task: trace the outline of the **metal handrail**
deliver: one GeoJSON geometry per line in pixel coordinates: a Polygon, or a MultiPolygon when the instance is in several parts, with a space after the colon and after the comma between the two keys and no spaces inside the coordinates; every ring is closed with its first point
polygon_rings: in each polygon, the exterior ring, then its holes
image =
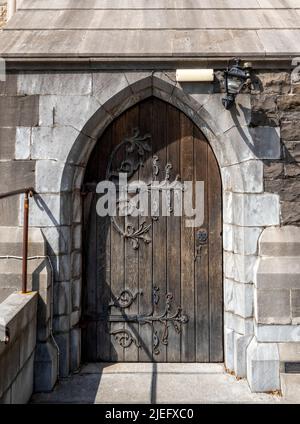
{"type": "Polygon", "coordinates": [[[0,194],[0,200],[6,198],[21,194],[24,194],[24,210],[23,231],[23,235],[22,256],[22,293],[27,293],[27,280],[28,258],[28,238],[29,216],[29,196],[33,197],[36,191],[31,187],[26,188],[8,192],[6,193],[0,194]]]}

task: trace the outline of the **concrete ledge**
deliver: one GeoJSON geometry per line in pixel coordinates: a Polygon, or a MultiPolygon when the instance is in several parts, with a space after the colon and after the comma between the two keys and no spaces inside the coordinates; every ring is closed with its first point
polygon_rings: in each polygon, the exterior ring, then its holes
{"type": "Polygon", "coordinates": [[[34,354],[36,343],[37,303],[38,298],[37,293],[22,294],[18,293],[14,293],[5,300],[0,306],[0,326],[2,337],[2,341],[6,335],[6,343],[0,341],[0,403],[26,403],[29,399],[32,393],[33,387],[33,376],[34,354]]]}

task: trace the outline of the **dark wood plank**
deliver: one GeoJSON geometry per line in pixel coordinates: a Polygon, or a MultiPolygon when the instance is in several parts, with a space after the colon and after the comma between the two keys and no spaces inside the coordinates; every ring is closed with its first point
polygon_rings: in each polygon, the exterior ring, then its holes
{"type": "MultiPolygon", "coordinates": [[[[152,225],[149,235],[151,242],[150,244],[140,243],[139,254],[139,288],[143,293],[139,299],[139,314],[142,315],[148,314],[151,310],[152,300],[152,260],[153,238],[153,225],[154,225],[150,216],[146,217],[140,217],[140,222],[144,222],[148,225],[152,225]]],[[[153,326],[148,323],[139,326],[141,348],[139,352],[139,362],[152,362],[152,348],[153,326]]],[[[152,125],[153,122],[152,117],[153,106],[152,101],[153,100],[140,103],[140,122],[139,126],[142,135],[149,133],[153,136],[152,125]]],[[[140,180],[148,183],[152,178],[152,150],[139,173],[140,180]]],[[[152,147],[153,138],[151,140],[151,145],[152,147]]]]}
{"type": "MultiPolygon", "coordinates": [[[[167,289],[166,285],[167,275],[166,246],[167,234],[166,236],[167,226],[167,217],[159,216],[159,219],[153,223],[153,288],[158,287],[159,301],[154,308],[156,316],[162,315],[165,310],[167,289]]],[[[164,171],[166,163],[166,109],[167,105],[163,102],[155,99],[153,102],[153,139],[152,143],[153,149],[153,154],[158,156],[159,160],[160,172],[158,176],[159,181],[163,180],[165,175],[164,171]]],[[[163,330],[162,323],[156,322],[153,325],[153,337],[157,336],[160,342],[158,348],[153,347],[153,361],[158,362],[166,362],[166,345],[162,344],[163,330]]]]}
{"type": "MultiPolygon", "coordinates": [[[[108,305],[111,299],[110,282],[110,249],[111,227],[110,217],[101,217],[97,216],[97,225],[96,234],[97,242],[96,251],[94,255],[94,261],[97,265],[96,295],[97,309],[97,314],[104,316],[97,323],[97,361],[110,361],[110,340],[109,327],[104,317],[109,311],[108,305]]],[[[97,158],[97,163],[98,167],[97,174],[97,183],[105,179],[108,160],[111,153],[112,143],[112,138],[111,126],[106,132],[102,138],[98,148],[102,147],[97,158]]]]}
{"type": "MultiPolygon", "coordinates": [[[[208,267],[208,243],[202,246],[200,251],[200,255],[197,257],[197,249],[199,248],[199,244],[197,244],[197,238],[195,233],[195,250],[196,254],[195,263],[195,296],[196,312],[196,362],[209,362],[209,290],[208,267]]],[[[207,166],[208,144],[201,132],[194,126],[194,161],[195,181],[204,181],[204,222],[202,226],[194,228],[196,234],[198,230],[204,230],[208,231],[208,201],[207,166]]]]}
{"type": "MultiPolygon", "coordinates": [[[[170,313],[174,313],[177,306],[181,305],[181,293],[180,262],[179,258],[180,254],[181,234],[181,216],[174,216],[173,212],[170,217],[167,218],[167,292],[172,293],[173,297],[173,309],[170,313]]],[[[167,161],[172,164],[171,181],[175,179],[177,175],[180,175],[180,111],[169,105],[167,109],[167,161]]],[[[169,338],[167,348],[167,362],[180,362],[181,350],[181,334],[175,331],[175,327],[171,325],[169,328],[169,338]]],[[[174,202],[174,192],[171,197],[174,202]]]]}
{"type": "MultiPolygon", "coordinates": [[[[121,234],[111,225],[111,296],[112,300],[116,300],[125,288],[125,241],[121,234]]],[[[127,129],[126,114],[122,114],[113,124],[112,131],[112,148],[119,144],[124,138],[128,136],[127,129]]],[[[124,362],[124,348],[120,344],[114,335],[111,335],[111,361],[124,362]]],[[[115,170],[121,163],[121,161],[125,159],[124,154],[124,150],[120,150],[116,156],[113,165],[115,170]]],[[[112,322],[110,326],[110,331],[114,332],[125,329],[125,324],[121,322],[112,322]]],[[[111,309],[111,314],[116,315],[123,315],[119,308],[112,306],[111,309]]],[[[118,217],[118,222],[123,231],[125,222],[124,218],[118,217]]]]}
{"type": "MultiPolygon", "coordinates": [[[[185,216],[182,220],[181,237],[181,305],[184,312],[188,314],[189,320],[187,324],[182,326],[181,361],[184,362],[195,362],[195,313],[194,290],[194,229],[186,227],[185,216]]],[[[180,160],[182,181],[192,181],[194,176],[193,163],[193,157],[194,153],[193,144],[193,124],[185,115],[181,114],[180,120],[181,128],[181,156],[180,160]]]]}
{"type": "MultiPolygon", "coordinates": [[[[134,295],[139,291],[139,251],[134,249],[130,240],[125,240],[125,289],[129,290],[134,295]]],[[[139,123],[139,106],[135,106],[126,113],[126,132],[127,136],[131,136],[134,128],[138,127],[139,123]]],[[[139,349],[133,342],[128,348],[124,349],[124,361],[129,362],[137,362],[138,360],[139,349]]],[[[125,308],[124,313],[127,315],[137,315],[139,307],[139,295],[129,308],[125,308]]],[[[125,323],[125,329],[129,331],[139,341],[139,327],[137,323],[125,323]]],[[[125,225],[133,225],[136,230],[139,224],[139,217],[129,217],[125,217],[125,225]]],[[[128,182],[139,180],[139,171],[137,170],[128,182]]],[[[132,156],[126,151],[126,158],[130,158],[132,156]]]]}
{"type": "Polygon", "coordinates": [[[222,208],[222,199],[221,195],[222,191],[221,184],[221,180],[217,163],[214,155],[211,149],[208,150],[208,176],[209,198],[209,284],[210,306],[210,362],[223,362],[223,286],[222,282],[223,278],[222,273],[222,218],[221,212],[222,208]]]}

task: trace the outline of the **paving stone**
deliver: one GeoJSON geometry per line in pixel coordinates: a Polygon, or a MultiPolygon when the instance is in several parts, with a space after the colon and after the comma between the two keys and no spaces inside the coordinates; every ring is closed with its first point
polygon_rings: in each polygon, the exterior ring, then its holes
{"type": "Polygon", "coordinates": [[[277,345],[273,343],[257,343],[256,338],[253,338],[247,349],[247,376],[250,387],[253,392],[268,392],[278,390],[280,390],[279,365],[279,354],[277,345]]]}

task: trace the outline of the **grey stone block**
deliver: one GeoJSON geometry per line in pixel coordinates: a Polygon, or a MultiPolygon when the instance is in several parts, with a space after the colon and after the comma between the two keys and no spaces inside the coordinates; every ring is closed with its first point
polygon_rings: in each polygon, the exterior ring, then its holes
{"type": "Polygon", "coordinates": [[[2,199],[0,203],[0,225],[3,226],[14,226],[19,224],[18,219],[19,221],[19,205],[21,197],[23,198],[23,196],[12,196],[14,197],[6,198],[2,199]]]}
{"type": "Polygon", "coordinates": [[[38,125],[39,109],[39,96],[0,96],[0,127],[13,127],[22,126],[29,127],[38,125]]]}
{"type": "Polygon", "coordinates": [[[291,293],[291,306],[292,320],[294,324],[300,324],[300,289],[296,290],[292,290],[291,293]]]}
{"type": "Polygon", "coordinates": [[[35,169],[35,161],[11,161],[9,162],[0,162],[0,192],[3,193],[28,187],[34,187],[35,183],[35,179],[34,175],[35,169]]]}
{"type": "Polygon", "coordinates": [[[75,371],[80,367],[81,359],[81,329],[79,328],[73,328],[70,333],[70,347],[71,351],[70,358],[70,367],[71,371],[75,371]]]}
{"type": "Polygon", "coordinates": [[[57,256],[50,256],[53,267],[54,273],[54,281],[57,282],[63,282],[70,281],[71,279],[71,260],[70,255],[61,255],[57,256]]]}
{"type": "MultiPolygon", "coordinates": [[[[71,209],[70,194],[68,193],[64,193],[62,194],[38,194],[33,197],[30,201],[30,206],[29,225],[35,227],[54,227],[62,225],[62,226],[71,224],[70,207],[71,209]]],[[[23,225],[23,205],[21,202],[19,213],[19,219],[20,225],[23,225]]]]}
{"type": "Polygon", "coordinates": [[[71,326],[70,317],[69,315],[63,315],[61,316],[54,316],[53,321],[53,329],[55,334],[62,333],[66,333],[70,330],[71,326]]]}
{"type": "Polygon", "coordinates": [[[281,124],[281,136],[284,141],[299,141],[300,139],[300,130],[299,121],[295,120],[296,121],[283,121],[281,124]]]}
{"type": "Polygon", "coordinates": [[[300,343],[279,343],[278,345],[279,351],[280,361],[283,362],[299,362],[300,358],[300,343]]]}
{"type": "Polygon", "coordinates": [[[63,95],[67,96],[74,95],[87,95],[91,94],[92,86],[92,79],[90,73],[80,72],[57,72],[54,71],[50,72],[30,73],[32,72],[19,73],[17,82],[18,88],[18,94],[23,95],[63,95]]]}
{"type": "Polygon", "coordinates": [[[15,149],[16,129],[14,128],[0,128],[0,160],[12,160],[14,157],[15,149]]]}
{"type": "Polygon", "coordinates": [[[54,284],[54,315],[66,315],[70,314],[71,310],[71,283],[69,282],[60,282],[54,284]]]}
{"type": "Polygon", "coordinates": [[[255,327],[255,334],[258,341],[268,343],[276,342],[280,343],[285,342],[296,342],[296,343],[300,342],[300,325],[264,325],[260,324],[255,327]]]}
{"type": "Polygon", "coordinates": [[[60,353],[59,369],[59,373],[60,377],[66,377],[69,375],[70,369],[70,333],[62,333],[55,335],[55,339],[59,347],[60,353]]]}
{"type": "MultiPolygon", "coordinates": [[[[101,105],[105,105],[105,103],[112,99],[116,94],[120,95],[124,89],[128,88],[129,84],[125,75],[125,74],[117,72],[104,72],[98,73],[94,72],[92,75],[93,81],[93,95],[98,101],[101,105]]],[[[124,93],[123,100],[127,97],[128,91],[125,90],[124,93]]]]}
{"type": "Polygon", "coordinates": [[[225,312],[224,314],[225,328],[230,329],[240,334],[247,335],[251,335],[254,333],[254,329],[253,318],[243,318],[237,315],[230,312],[225,312]]]}
{"type": "Polygon", "coordinates": [[[263,193],[263,164],[261,161],[251,160],[240,164],[222,168],[222,173],[223,189],[226,190],[239,193],[263,193]]]}
{"type": "Polygon", "coordinates": [[[37,322],[36,315],[33,320],[30,322],[22,333],[20,337],[20,367],[23,367],[26,361],[27,361],[34,351],[36,346],[37,334],[37,322]]]}
{"type": "MultiPolygon", "coordinates": [[[[23,228],[19,227],[2,226],[0,229],[0,256],[10,255],[17,256],[22,256],[23,230],[23,228]]],[[[36,228],[30,228],[28,235],[28,257],[37,256],[41,256],[45,255],[45,251],[44,240],[40,229],[36,228]]]]}
{"type": "Polygon", "coordinates": [[[259,252],[261,256],[274,256],[278,257],[287,256],[300,256],[300,228],[295,226],[286,226],[282,227],[274,227],[266,228],[263,232],[260,239],[259,244],[259,252]]]}
{"type": "Polygon", "coordinates": [[[11,384],[15,379],[17,375],[20,370],[20,345],[18,339],[17,341],[9,345],[9,347],[5,349],[5,352],[0,355],[0,398],[7,391],[11,384]]]}
{"type": "Polygon", "coordinates": [[[252,339],[252,335],[248,335],[246,336],[235,333],[234,336],[234,371],[236,376],[240,378],[245,378],[247,375],[247,348],[249,344],[252,339]]]}
{"type": "Polygon", "coordinates": [[[259,261],[255,282],[258,289],[299,289],[300,279],[299,281],[300,267],[299,257],[262,257],[259,261]]]}
{"type": "Polygon", "coordinates": [[[26,363],[20,371],[16,379],[12,384],[11,399],[12,404],[25,404],[29,401],[31,396],[33,392],[33,384],[34,362],[34,355],[33,353],[26,363]]]}
{"type": "Polygon", "coordinates": [[[238,282],[245,283],[249,283],[253,282],[256,262],[258,257],[250,255],[240,255],[227,252],[224,252],[224,274],[226,278],[232,279],[238,282]]]}
{"type": "Polygon", "coordinates": [[[259,288],[256,292],[256,302],[255,315],[256,321],[260,324],[291,324],[291,315],[290,294],[289,290],[274,289],[268,290],[259,290],[259,288]]]}
{"type": "Polygon", "coordinates": [[[95,113],[99,109],[101,105],[95,97],[91,96],[47,96],[45,95],[40,97],[39,108],[39,125],[42,127],[67,127],[69,126],[74,128],[80,132],[88,121],[95,113]]]}
{"type": "Polygon", "coordinates": [[[76,280],[72,281],[72,309],[74,310],[78,310],[81,306],[81,299],[82,287],[82,283],[81,279],[76,280]]]}
{"type": "Polygon", "coordinates": [[[82,247],[82,225],[75,225],[73,226],[72,237],[72,248],[75,250],[80,250],[82,247]]]}
{"type": "Polygon", "coordinates": [[[81,277],[82,273],[82,256],[80,252],[76,252],[76,251],[71,253],[71,264],[72,274],[72,278],[76,278],[81,277]]]}
{"type": "Polygon", "coordinates": [[[41,229],[44,237],[45,243],[46,251],[49,256],[54,256],[69,253],[71,249],[71,226],[59,226],[57,227],[46,227],[41,229]]]}
{"type": "Polygon", "coordinates": [[[257,343],[257,339],[253,338],[247,349],[247,378],[252,392],[269,392],[277,390],[280,390],[280,381],[279,358],[278,348],[276,344],[272,343],[257,343]]]}
{"type": "Polygon", "coordinates": [[[0,95],[7,96],[13,96],[17,94],[17,74],[13,73],[9,73],[7,69],[6,72],[6,81],[0,81],[0,95]]]}
{"type": "Polygon", "coordinates": [[[52,390],[57,380],[58,372],[58,353],[55,347],[52,342],[49,341],[45,343],[38,343],[36,349],[34,369],[34,392],[47,392],[52,390]]]}
{"type": "Polygon", "coordinates": [[[225,365],[228,370],[233,371],[234,369],[234,331],[231,329],[225,328],[224,333],[225,331],[224,338],[225,358],[225,365]]]}
{"type": "Polygon", "coordinates": [[[30,159],[31,137],[31,127],[17,127],[16,129],[16,133],[15,154],[15,159],[20,160],[26,160],[30,159]]]}

